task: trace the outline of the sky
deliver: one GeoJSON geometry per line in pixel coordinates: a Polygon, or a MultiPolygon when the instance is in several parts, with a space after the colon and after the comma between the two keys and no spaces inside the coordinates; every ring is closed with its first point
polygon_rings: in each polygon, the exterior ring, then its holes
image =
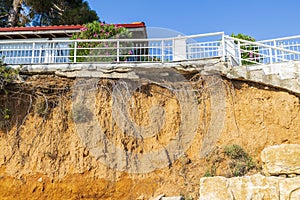
{"type": "Polygon", "coordinates": [[[208,0],[114,0],[87,0],[92,10],[96,11],[101,21],[108,23],[118,23],[145,22],[147,27],[157,27],[169,29],[180,32],[185,35],[189,35],[216,32],[224,32],[229,35],[233,33],[242,33],[253,37],[258,40],[262,40],[296,35],[300,35],[300,0],[208,0]]]}

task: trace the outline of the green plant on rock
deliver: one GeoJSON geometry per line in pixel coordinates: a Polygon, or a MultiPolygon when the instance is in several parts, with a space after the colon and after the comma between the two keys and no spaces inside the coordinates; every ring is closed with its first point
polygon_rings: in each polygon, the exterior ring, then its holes
{"type": "Polygon", "coordinates": [[[2,111],[1,109],[2,118],[5,120],[9,120],[10,118],[11,113],[10,109],[6,108],[5,107],[2,111]]]}
{"type": "Polygon", "coordinates": [[[235,176],[242,176],[249,172],[252,169],[256,168],[256,165],[252,158],[249,155],[241,146],[235,144],[226,146],[225,145],[224,152],[231,160],[231,162],[229,166],[232,172],[232,175],[235,176]]]}
{"type": "Polygon", "coordinates": [[[3,91],[7,92],[5,88],[7,84],[12,83],[17,77],[19,73],[19,71],[18,69],[14,69],[5,65],[1,59],[0,60],[0,90],[3,91]]]}
{"type": "Polygon", "coordinates": [[[193,197],[182,194],[179,195],[183,198],[180,199],[185,200],[193,200],[194,198],[193,197]]]}
{"type": "Polygon", "coordinates": [[[101,23],[97,21],[84,25],[84,26],[79,33],[74,33],[70,40],[91,40],[89,41],[80,41],[70,44],[70,55],[69,59],[72,61],[75,61],[75,46],[76,48],[76,62],[89,62],[93,61],[100,62],[111,62],[117,60],[117,56],[119,53],[119,61],[126,61],[126,58],[132,56],[131,43],[125,41],[119,42],[111,40],[103,41],[98,41],[105,39],[122,39],[131,38],[131,33],[125,28],[117,25],[101,23]],[[119,46],[119,52],[117,52],[117,46],[119,46]]]}
{"type": "MultiPolygon", "coordinates": [[[[241,53],[242,65],[252,65],[260,62],[261,60],[258,47],[254,45],[244,45],[244,43],[242,42],[240,43],[241,53]]],[[[253,37],[243,34],[240,33],[236,35],[232,33],[231,36],[231,37],[240,39],[252,42],[253,42],[257,41],[253,37]]],[[[239,42],[235,41],[236,44],[239,42]]]]}
{"type": "Polygon", "coordinates": [[[211,177],[216,176],[216,167],[215,163],[213,163],[210,168],[207,169],[204,174],[203,177],[211,177]]]}
{"type": "Polygon", "coordinates": [[[5,108],[0,108],[0,129],[4,129],[8,127],[10,123],[11,117],[11,110],[9,108],[3,107],[5,108]]]}

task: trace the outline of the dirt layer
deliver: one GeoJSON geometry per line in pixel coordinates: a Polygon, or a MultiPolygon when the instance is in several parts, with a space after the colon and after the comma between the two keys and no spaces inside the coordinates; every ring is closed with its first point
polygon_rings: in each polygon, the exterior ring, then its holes
{"type": "MultiPolygon", "coordinates": [[[[300,106],[299,97],[286,91],[253,83],[229,80],[218,77],[223,89],[216,94],[212,91],[212,82],[207,79],[194,79],[191,87],[194,91],[199,116],[191,125],[197,125],[195,134],[188,147],[182,155],[166,166],[144,173],[130,173],[125,170],[121,171],[113,168],[94,156],[93,152],[84,144],[76,126],[90,116],[79,114],[82,112],[72,112],[75,80],[47,75],[30,76],[26,82],[10,85],[7,93],[1,93],[0,170],[0,199],[148,199],[164,193],[168,196],[181,196],[197,199],[199,195],[199,179],[213,169],[213,175],[232,176],[227,159],[220,149],[227,145],[236,144],[241,146],[251,157],[258,167],[247,173],[254,173],[259,171],[260,159],[260,152],[267,146],[285,143],[291,143],[300,144],[300,106]],[[205,156],[201,155],[204,148],[206,152],[205,156]],[[212,129],[212,125],[216,126],[217,130],[212,129]]],[[[158,105],[164,109],[163,114],[165,121],[156,133],[143,140],[131,137],[130,133],[124,133],[124,129],[113,120],[112,107],[114,100],[113,91],[117,80],[101,79],[98,83],[96,94],[96,103],[93,111],[101,125],[102,132],[116,145],[132,153],[145,153],[157,150],[167,145],[176,135],[180,129],[181,116],[180,103],[176,98],[176,94],[168,88],[155,84],[147,84],[134,92],[128,102],[130,108],[127,114],[137,125],[143,127],[153,123],[158,112],[151,111],[152,105],[158,105]]]]}

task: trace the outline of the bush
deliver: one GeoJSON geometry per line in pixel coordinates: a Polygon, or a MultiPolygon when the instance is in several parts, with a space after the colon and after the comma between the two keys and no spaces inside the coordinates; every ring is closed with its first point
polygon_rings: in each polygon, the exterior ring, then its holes
{"type": "MultiPolygon", "coordinates": [[[[259,53],[258,47],[253,45],[242,45],[241,48],[241,53],[242,65],[252,65],[260,62],[261,59],[259,53]]],[[[239,33],[240,34],[234,35],[236,34],[231,34],[231,38],[232,37],[240,39],[245,40],[252,42],[254,42],[256,41],[253,37],[239,33]]],[[[236,41],[235,43],[237,43],[236,41]]],[[[243,44],[242,42],[241,44],[243,44]]]]}
{"type": "MultiPolygon", "coordinates": [[[[77,42],[76,62],[88,62],[92,61],[105,62],[111,62],[117,60],[117,42],[108,41],[106,42],[77,42]]],[[[118,39],[131,38],[131,35],[126,28],[115,25],[101,23],[97,21],[93,22],[85,25],[84,26],[79,33],[74,33],[70,40],[89,39],[118,39]]],[[[120,42],[119,45],[121,48],[119,55],[121,55],[120,61],[125,61],[127,57],[132,54],[131,48],[130,50],[131,45],[127,42],[120,42]]],[[[75,44],[73,43],[70,47],[72,48],[70,52],[70,60],[74,62],[74,50],[75,44]]]]}
{"type": "Polygon", "coordinates": [[[229,145],[224,148],[224,152],[231,160],[230,167],[233,176],[242,176],[249,172],[252,169],[256,167],[256,165],[253,161],[251,157],[246,153],[244,149],[238,145],[234,144],[233,145],[229,145]]]}
{"type": "Polygon", "coordinates": [[[0,90],[4,90],[6,92],[5,86],[10,83],[14,81],[18,75],[19,74],[19,70],[18,69],[14,69],[9,67],[4,64],[2,60],[0,60],[0,90]]]}

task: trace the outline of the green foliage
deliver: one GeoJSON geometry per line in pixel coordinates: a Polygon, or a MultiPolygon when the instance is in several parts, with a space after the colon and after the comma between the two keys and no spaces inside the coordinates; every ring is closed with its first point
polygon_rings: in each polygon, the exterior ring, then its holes
{"type": "Polygon", "coordinates": [[[8,18],[9,14],[10,7],[12,4],[12,0],[0,0],[0,27],[3,27],[7,25],[8,18]]]}
{"type": "Polygon", "coordinates": [[[203,176],[204,177],[212,177],[216,175],[216,169],[215,165],[213,165],[208,169],[206,170],[203,176]]]}
{"type": "Polygon", "coordinates": [[[64,11],[62,15],[53,20],[52,19],[52,24],[55,25],[60,25],[64,24],[68,25],[73,24],[85,24],[91,22],[100,20],[99,19],[99,18],[94,10],[91,10],[87,2],[85,2],[78,0],[68,0],[68,2],[61,6],[64,7],[64,11]]]}
{"type": "MultiPolygon", "coordinates": [[[[256,63],[259,63],[261,59],[259,55],[258,47],[257,47],[254,45],[242,45],[243,43],[241,42],[241,53],[242,65],[252,65],[256,63]]],[[[254,42],[256,41],[253,37],[246,35],[240,33],[236,35],[232,33],[231,36],[232,37],[240,39],[245,40],[252,42],[254,42]]]]}
{"type": "MultiPolygon", "coordinates": [[[[100,42],[77,42],[76,55],[76,62],[88,62],[92,61],[105,62],[109,62],[116,61],[117,57],[117,42],[115,41],[100,42]]],[[[126,28],[115,25],[101,23],[95,20],[94,22],[86,24],[81,30],[81,32],[73,34],[70,40],[87,39],[101,39],[130,38],[131,35],[126,28]]],[[[122,47],[119,53],[121,56],[120,61],[124,61],[133,54],[132,50],[130,48],[130,42],[120,42],[118,47],[122,47]]],[[[74,51],[75,43],[70,46],[72,49],[70,52],[70,60],[74,62],[74,51]]]]}
{"type": "Polygon", "coordinates": [[[232,32],[231,37],[232,37],[240,39],[249,41],[254,42],[256,41],[255,38],[252,37],[247,35],[243,34],[240,33],[236,35],[233,33],[232,32]]]}
{"type": "Polygon", "coordinates": [[[5,108],[0,108],[0,129],[5,129],[9,126],[11,118],[11,110],[9,108],[3,107],[5,108]]]}
{"type": "Polygon", "coordinates": [[[182,200],[193,200],[194,198],[190,196],[187,196],[183,194],[180,194],[180,195],[182,198],[182,200]]]}
{"type": "Polygon", "coordinates": [[[0,90],[2,91],[4,90],[6,92],[5,86],[10,83],[14,81],[19,73],[19,71],[18,69],[14,69],[7,66],[0,60],[0,90]]]}
{"type": "Polygon", "coordinates": [[[82,24],[94,21],[95,20],[100,20],[95,11],[91,10],[87,2],[82,0],[49,0],[45,1],[37,0],[0,0],[0,27],[13,26],[22,26],[30,24],[35,26],[54,25],[61,25],[82,24]]]}
{"type": "Polygon", "coordinates": [[[2,115],[3,119],[8,120],[10,119],[10,113],[11,113],[10,109],[6,108],[5,107],[2,111],[2,115]]]}
{"type": "Polygon", "coordinates": [[[233,145],[229,145],[224,148],[224,152],[232,161],[230,164],[230,168],[232,171],[232,175],[235,176],[242,176],[246,174],[247,172],[256,167],[256,165],[253,161],[253,160],[245,151],[241,146],[234,144],[233,145]]]}

